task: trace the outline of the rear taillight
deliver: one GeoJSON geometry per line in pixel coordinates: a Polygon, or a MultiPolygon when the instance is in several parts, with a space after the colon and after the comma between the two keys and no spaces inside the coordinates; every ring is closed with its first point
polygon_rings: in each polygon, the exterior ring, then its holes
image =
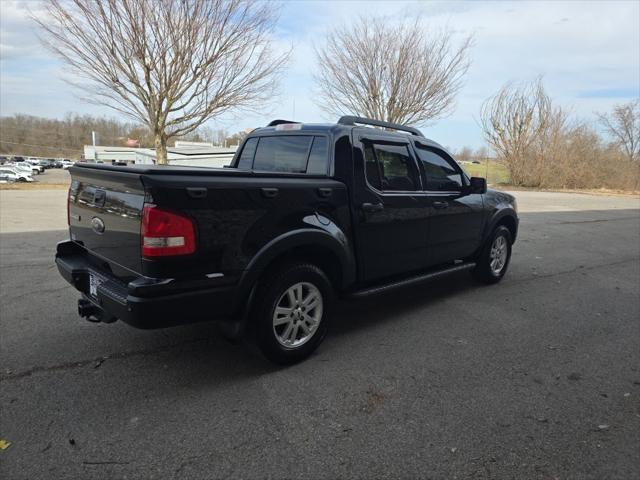
{"type": "Polygon", "coordinates": [[[182,255],[193,254],[196,249],[195,227],[191,219],[178,213],[170,212],[151,204],[144,204],[141,230],[142,257],[156,257],[182,255]]]}

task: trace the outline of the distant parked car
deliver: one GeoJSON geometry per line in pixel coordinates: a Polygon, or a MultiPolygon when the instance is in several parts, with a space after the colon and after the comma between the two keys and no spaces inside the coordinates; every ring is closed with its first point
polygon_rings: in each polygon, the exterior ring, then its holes
{"type": "Polygon", "coordinates": [[[37,169],[37,174],[46,172],[45,171],[45,167],[43,165],[42,166],[38,160],[27,160],[26,163],[29,163],[34,169],[35,172],[37,169]]]}
{"type": "Polygon", "coordinates": [[[16,181],[17,180],[17,176],[11,171],[5,168],[0,168],[0,183],[12,183],[16,181]]]}
{"type": "Polygon", "coordinates": [[[74,165],[74,162],[73,162],[69,160],[63,160],[62,163],[62,167],[63,169],[67,169],[74,165]]]}
{"type": "Polygon", "coordinates": [[[34,180],[30,174],[22,170],[18,170],[14,168],[1,167],[0,170],[0,180],[3,180],[7,182],[33,182],[34,180]]]}
{"type": "Polygon", "coordinates": [[[22,161],[20,162],[14,162],[14,167],[18,168],[27,172],[31,172],[32,175],[37,175],[41,172],[38,166],[35,166],[30,163],[26,161],[22,161]]]}

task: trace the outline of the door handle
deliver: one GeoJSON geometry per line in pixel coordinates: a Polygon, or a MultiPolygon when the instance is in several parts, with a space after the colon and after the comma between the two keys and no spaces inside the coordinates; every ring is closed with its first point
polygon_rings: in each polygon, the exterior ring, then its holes
{"type": "Polygon", "coordinates": [[[317,191],[320,197],[326,198],[332,195],[332,189],[330,188],[326,188],[322,187],[324,188],[318,188],[317,191]]]}
{"type": "Polygon", "coordinates": [[[364,203],[360,206],[364,212],[371,213],[382,211],[384,209],[384,205],[381,203],[364,203]]]}
{"type": "Polygon", "coordinates": [[[277,188],[262,188],[261,191],[262,191],[262,195],[266,198],[273,198],[277,197],[279,193],[279,189],[277,188]]]}
{"type": "Polygon", "coordinates": [[[437,209],[444,209],[448,207],[449,205],[449,203],[445,201],[436,201],[432,203],[432,206],[437,209]]]}

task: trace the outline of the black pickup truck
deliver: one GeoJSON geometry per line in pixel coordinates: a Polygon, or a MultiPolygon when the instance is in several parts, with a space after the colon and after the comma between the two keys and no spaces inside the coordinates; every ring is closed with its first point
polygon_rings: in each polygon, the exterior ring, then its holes
{"type": "Polygon", "coordinates": [[[229,334],[252,332],[265,357],[279,363],[293,363],[311,355],[326,335],[335,297],[362,297],[467,269],[481,282],[499,282],[507,269],[518,228],[516,201],[512,195],[487,189],[484,178],[469,178],[448,152],[414,128],[357,117],[341,117],[337,124],[303,124],[278,120],[249,134],[228,169],[163,166],[120,167],[80,163],[70,168],[72,180],[68,198],[69,240],[57,245],[56,263],[62,276],[83,294],[78,305],[80,315],[94,321],[110,322],[120,319],[138,328],[156,328],[205,320],[222,320],[229,334]]]}

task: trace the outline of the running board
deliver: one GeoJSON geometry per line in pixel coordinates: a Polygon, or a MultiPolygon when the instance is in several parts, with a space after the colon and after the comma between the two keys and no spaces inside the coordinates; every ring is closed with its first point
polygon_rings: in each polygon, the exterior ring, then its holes
{"type": "Polygon", "coordinates": [[[440,270],[412,277],[395,282],[387,284],[372,287],[351,293],[345,297],[354,299],[366,297],[390,291],[396,289],[420,283],[429,280],[457,272],[469,270],[475,267],[477,263],[471,262],[469,263],[459,264],[440,270]]]}

